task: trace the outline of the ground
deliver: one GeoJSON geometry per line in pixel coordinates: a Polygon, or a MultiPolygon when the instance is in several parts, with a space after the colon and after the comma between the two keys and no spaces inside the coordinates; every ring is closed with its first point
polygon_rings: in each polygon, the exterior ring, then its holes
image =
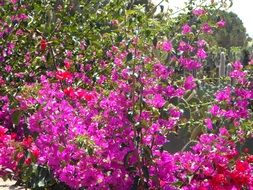
{"type": "Polygon", "coordinates": [[[16,181],[9,181],[11,180],[3,181],[0,177],[0,190],[24,190],[26,189],[22,187],[18,187],[14,186],[15,182],[16,181]]]}

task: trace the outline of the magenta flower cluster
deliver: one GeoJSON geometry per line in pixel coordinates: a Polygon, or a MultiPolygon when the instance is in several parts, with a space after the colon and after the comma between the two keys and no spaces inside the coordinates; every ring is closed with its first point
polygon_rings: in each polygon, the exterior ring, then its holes
{"type": "MultiPolygon", "coordinates": [[[[191,41],[186,38],[195,32],[206,35],[212,34],[214,30],[225,26],[225,21],[221,20],[215,26],[205,22],[193,30],[189,23],[179,27],[182,37],[177,40],[161,38],[157,42],[143,45],[144,37],[136,35],[132,36],[127,41],[113,44],[104,53],[103,58],[96,56],[96,52],[92,50],[92,61],[85,60],[83,64],[77,63],[84,55],[80,54],[88,48],[84,42],[80,42],[80,51],[76,56],[73,50],[66,50],[62,59],[62,64],[39,75],[38,82],[28,83],[22,87],[30,92],[15,95],[15,108],[10,102],[9,96],[0,96],[0,177],[11,174],[18,178],[24,168],[36,165],[47,167],[53,174],[56,180],[62,182],[72,189],[85,189],[92,190],[105,189],[126,190],[130,189],[199,190],[210,190],[214,189],[225,190],[253,189],[253,157],[246,148],[243,152],[238,149],[237,145],[252,135],[249,128],[252,123],[253,82],[241,63],[237,60],[233,65],[233,69],[228,77],[230,84],[212,94],[212,99],[207,104],[206,113],[199,113],[204,116],[196,121],[188,112],[194,105],[197,109],[207,103],[201,100],[196,104],[189,103],[201,84],[200,80],[193,74],[205,65],[205,60],[208,56],[208,42],[200,38],[191,41]],[[170,133],[176,133],[181,126],[186,127],[201,128],[202,132],[195,138],[191,137],[190,141],[179,151],[173,154],[167,151],[164,145],[172,140],[166,136],[170,133]],[[94,71],[93,63],[100,63],[94,77],[89,74],[94,71]],[[182,75],[178,68],[184,70],[182,75]]],[[[46,62],[46,51],[53,51],[50,43],[43,38],[38,42],[41,54],[41,60],[46,62]]],[[[15,43],[8,43],[0,56],[2,62],[15,51],[15,43]]],[[[204,9],[196,9],[192,11],[194,17],[200,19],[208,12],[204,9]]],[[[11,19],[19,21],[29,19],[25,14],[20,14],[11,19]]],[[[0,84],[6,87],[8,82],[0,76],[0,84]]],[[[111,20],[113,27],[120,25],[122,21],[111,20]]],[[[12,72],[13,68],[9,65],[5,65],[5,72],[12,72]]],[[[0,37],[7,33],[11,33],[11,29],[0,32],[0,37]]],[[[29,63],[31,54],[27,53],[24,60],[29,63]]],[[[13,0],[13,5],[18,2],[13,0]]]]}

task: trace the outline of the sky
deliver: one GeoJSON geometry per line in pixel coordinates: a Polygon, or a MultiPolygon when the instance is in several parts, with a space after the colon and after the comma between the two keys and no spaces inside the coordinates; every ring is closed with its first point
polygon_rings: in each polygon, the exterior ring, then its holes
{"type": "MultiPolygon", "coordinates": [[[[249,36],[253,38],[253,0],[233,0],[233,5],[229,10],[237,14],[239,17],[243,22],[249,36]]],[[[170,8],[176,9],[185,7],[184,6],[184,2],[188,1],[186,0],[169,0],[169,4],[170,8]]],[[[161,0],[152,0],[153,4],[157,4],[161,2],[161,0]]],[[[165,2],[165,8],[167,4],[165,2]]]]}

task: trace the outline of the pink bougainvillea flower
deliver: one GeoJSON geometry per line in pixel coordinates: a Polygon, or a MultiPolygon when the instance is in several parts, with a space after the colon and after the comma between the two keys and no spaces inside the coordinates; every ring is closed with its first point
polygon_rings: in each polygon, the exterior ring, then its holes
{"type": "Polygon", "coordinates": [[[17,134],[15,133],[11,133],[11,139],[15,140],[17,138],[17,134]]]}
{"type": "Polygon", "coordinates": [[[196,16],[201,16],[205,14],[207,12],[203,9],[199,8],[197,9],[195,9],[191,12],[196,16]]]}
{"type": "Polygon", "coordinates": [[[40,47],[41,51],[45,51],[47,47],[47,41],[45,39],[41,39],[40,43],[40,47]]]}
{"type": "Polygon", "coordinates": [[[253,163],[253,155],[249,155],[247,159],[247,160],[249,163],[253,163]]]}
{"type": "Polygon", "coordinates": [[[199,47],[204,47],[208,44],[207,43],[205,40],[201,39],[197,41],[198,48],[199,47]]]}
{"type": "Polygon", "coordinates": [[[7,129],[2,126],[0,126],[0,136],[2,136],[9,130],[7,129]]]}
{"type": "Polygon", "coordinates": [[[182,67],[190,71],[197,69],[199,69],[201,66],[201,64],[196,60],[188,58],[186,58],[182,56],[182,57],[179,58],[179,61],[180,65],[184,66],[182,67]]]}
{"type": "Polygon", "coordinates": [[[26,165],[30,165],[32,161],[32,159],[30,158],[27,158],[27,160],[26,158],[24,162],[26,165]]]}
{"type": "Polygon", "coordinates": [[[235,61],[233,64],[233,68],[236,70],[241,70],[243,67],[242,63],[239,61],[235,61]]]}
{"type": "Polygon", "coordinates": [[[111,20],[111,24],[114,26],[117,26],[119,23],[119,21],[115,19],[113,20],[111,20]]]}
{"type": "Polygon", "coordinates": [[[75,93],[76,97],[82,99],[80,98],[85,98],[83,97],[87,94],[86,90],[80,88],[76,90],[75,89],[74,95],[75,93]]]}
{"type": "Polygon", "coordinates": [[[191,90],[195,88],[196,87],[196,83],[194,78],[191,74],[190,76],[187,76],[184,82],[184,84],[183,84],[185,89],[187,90],[191,90]]]}
{"type": "Polygon", "coordinates": [[[214,104],[209,111],[213,116],[218,116],[221,112],[221,110],[219,106],[215,104],[214,104]]]}
{"type": "Polygon", "coordinates": [[[157,108],[161,108],[165,105],[166,101],[165,100],[162,96],[161,94],[155,94],[152,99],[148,101],[151,105],[157,108]]]}
{"type": "Polygon", "coordinates": [[[84,99],[87,101],[89,101],[93,99],[94,97],[95,96],[91,93],[87,93],[84,95],[84,99]]]}
{"type": "Polygon", "coordinates": [[[69,59],[65,59],[64,62],[64,67],[65,65],[66,69],[71,69],[69,68],[73,65],[73,61],[69,59]]]}
{"type": "Polygon", "coordinates": [[[171,73],[172,72],[168,70],[166,66],[160,63],[156,63],[153,68],[153,70],[154,72],[157,77],[165,79],[169,77],[171,73]]]}
{"type": "Polygon", "coordinates": [[[227,177],[223,174],[217,174],[213,176],[212,179],[211,183],[213,187],[217,188],[217,186],[220,190],[221,188],[220,189],[221,185],[222,184],[228,185],[227,184],[229,183],[227,177]]]}
{"type": "Polygon", "coordinates": [[[243,71],[237,70],[235,70],[230,73],[230,77],[236,80],[237,82],[238,80],[238,83],[242,84],[246,81],[246,77],[247,73],[243,71]]]}
{"type": "Polygon", "coordinates": [[[220,128],[219,131],[220,135],[225,136],[229,136],[229,134],[228,130],[224,127],[220,128]]]}
{"type": "Polygon", "coordinates": [[[192,52],[194,49],[194,47],[193,47],[188,43],[184,41],[180,41],[179,44],[178,48],[176,48],[180,51],[187,52],[192,52]]]}
{"type": "Polygon", "coordinates": [[[72,75],[69,71],[59,70],[56,72],[56,78],[59,80],[66,80],[71,78],[72,76],[72,75]]]}
{"type": "Polygon", "coordinates": [[[201,27],[202,32],[209,34],[212,34],[213,32],[212,28],[208,23],[204,23],[201,27]]]}
{"type": "Polygon", "coordinates": [[[10,2],[13,4],[15,4],[19,1],[17,0],[10,0],[10,2]]]}
{"type": "Polygon", "coordinates": [[[121,66],[123,62],[121,58],[116,57],[114,60],[115,65],[120,66],[121,66]]]}
{"type": "Polygon", "coordinates": [[[5,81],[1,75],[0,78],[0,86],[5,84],[5,81]]]}
{"type": "Polygon", "coordinates": [[[67,58],[72,58],[73,56],[73,55],[72,51],[68,50],[67,49],[66,54],[67,58]]]}
{"type": "Polygon", "coordinates": [[[21,20],[27,20],[29,18],[26,14],[22,13],[18,15],[18,19],[21,20]]]}
{"type": "Polygon", "coordinates": [[[218,91],[215,95],[216,100],[219,102],[223,101],[230,102],[231,96],[230,98],[231,94],[231,89],[230,87],[226,87],[225,89],[218,91]]]}
{"type": "Polygon", "coordinates": [[[75,95],[80,99],[83,99],[87,101],[89,101],[93,99],[94,99],[94,94],[92,94],[92,92],[87,91],[83,89],[78,89],[75,91],[75,95]]]}
{"type": "Polygon", "coordinates": [[[18,36],[20,36],[24,35],[24,33],[22,29],[18,29],[16,32],[17,37],[18,36]]]}
{"type": "Polygon", "coordinates": [[[5,68],[6,73],[7,72],[11,72],[12,71],[12,67],[10,65],[6,65],[5,68]]]}
{"type": "Polygon", "coordinates": [[[75,90],[71,87],[67,87],[67,88],[63,90],[65,95],[72,97],[74,97],[75,96],[74,91],[75,90]]]}
{"type": "Polygon", "coordinates": [[[172,116],[170,117],[179,118],[180,117],[182,113],[177,109],[173,108],[172,108],[170,109],[169,110],[169,114],[172,116]]]}
{"type": "Polygon", "coordinates": [[[236,170],[240,172],[245,172],[249,167],[249,163],[246,161],[237,160],[236,165],[236,170]]]}
{"type": "Polygon", "coordinates": [[[22,143],[24,147],[29,148],[31,145],[33,141],[33,138],[30,136],[29,136],[25,138],[22,143]]]}
{"type": "Polygon", "coordinates": [[[182,26],[182,33],[183,35],[187,34],[191,32],[191,27],[187,24],[186,24],[182,26]]]}
{"type": "Polygon", "coordinates": [[[40,153],[39,149],[35,148],[34,147],[31,151],[31,153],[35,158],[39,158],[38,157],[40,153]]]}
{"type": "MultiPolygon", "coordinates": [[[[209,190],[214,189],[223,190],[250,189],[252,185],[253,158],[250,151],[242,152],[238,150],[238,141],[244,148],[243,141],[250,135],[247,130],[248,120],[252,119],[251,103],[253,96],[250,67],[243,69],[241,62],[235,62],[230,73],[231,82],[222,84],[218,81],[206,78],[205,71],[198,74],[194,72],[201,67],[207,57],[208,43],[200,37],[205,33],[211,34],[213,28],[217,29],[226,26],[222,19],[214,26],[206,23],[210,14],[206,15],[209,7],[192,10],[193,18],[189,23],[180,24],[182,34],[170,41],[167,32],[152,31],[153,36],[158,32],[159,43],[145,38],[141,23],[129,30],[127,26],[120,26],[122,31],[127,28],[124,38],[108,35],[96,35],[98,39],[80,35],[74,31],[60,31],[69,43],[54,44],[58,68],[40,67],[42,72],[37,73],[37,69],[30,67],[34,59],[39,56],[43,63],[47,62],[47,50],[50,44],[46,39],[39,39],[37,49],[30,48],[22,50],[19,43],[27,39],[12,38],[11,34],[26,35],[35,31],[31,29],[25,30],[18,22],[22,22],[30,13],[23,1],[19,1],[17,6],[0,0],[4,5],[3,10],[11,8],[0,20],[0,37],[10,39],[0,45],[0,60],[3,66],[0,81],[4,88],[22,86],[21,91],[14,97],[4,93],[5,97],[0,96],[0,176],[6,176],[6,169],[11,170],[11,176],[21,176],[28,167],[41,166],[51,171],[55,180],[65,184],[68,189],[115,189],[120,190],[133,189],[158,189],[209,190]],[[202,127],[204,125],[205,129],[188,143],[184,137],[188,131],[187,127],[202,127]],[[172,154],[166,145],[184,145],[172,154]],[[75,38],[80,39],[79,47],[68,47],[75,38]],[[15,115],[18,110],[22,111],[18,124],[14,124],[15,115]],[[16,29],[9,25],[7,17],[9,11],[16,29]],[[193,111],[190,115],[186,112],[189,107],[193,111]],[[81,38],[88,38],[87,45],[81,38]],[[15,32],[21,27],[23,32],[15,32]],[[138,38],[134,37],[139,29],[138,38]],[[23,64],[27,64],[27,68],[22,68],[23,64]],[[130,53],[132,61],[128,62],[130,53]],[[193,88],[195,93],[189,93],[193,88]],[[11,74],[4,71],[11,70],[11,74]],[[100,43],[98,48],[96,41],[100,43]]],[[[105,18],[115,29],[124,18],[115,21],[111,18],[105,18]]],[[[52,35],[52,41],[56,40],[58,35],[52,35]]],[[[179,30],[173,27],[170,32],[179,30]]],[[[37,31],[35,35],[40,35],[37,31]]]]}
{"type": "Polygon", "coordinates": [[[201,59],[206,59],[207,58],[207,54],[205,50],[203,48],[199,48],[201,49],[198,49],[197,53],[197,57],[201,59]]]}
{"type": "Polygon", "coordinates": [[[82,50],[86,50],[87,46],[86,41],[81,41],[80,44],[80,49],[82,50]]]}
{"type": "Polygon", "coordinates": [[[221,20],[216,23],[217,27],[221,28],[225,27],[226,23],[223,19],[221,20]]]}
{"type": "Polygon", "coordinates": [[[172,43],[169,41],[164,41],[162,44],[162,50],[166,52],[171,52],[173,48],[172,43]]]}
{"type": "Polygon", "coordinates": [[[212,130],[213,129],[212,120],[210,118],[206,118],[204,121],[205,125],[207,128],[207,129],[212,130]]]}

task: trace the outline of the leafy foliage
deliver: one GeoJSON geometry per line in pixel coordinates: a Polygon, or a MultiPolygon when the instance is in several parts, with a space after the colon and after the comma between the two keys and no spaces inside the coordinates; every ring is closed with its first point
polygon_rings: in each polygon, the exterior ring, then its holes
{"type": "Polygon", "coordinates": [[[206,65],[210,46],[208,42],[216,31],[225,26],[225,20],[210,20],[225,2],[190,1],[186,6],[184,13],[175,18],[170,12],[154,15],[155,7],[145,1],[97,1],[93,0],[13,1],[1,2],[0,63],[1,102],[0,117],[0,175],[18,180],[27,187],[34,189],[158,189],[212,189],[251,188],[253,181],[252,177],[253,163],[251,152],[247,149],[243,151],[239,147],[245,147],[244,141],[248,142],[252,134],[252,63],[245,68],[238,60],[233,63],[229,74],[216,76],[207,74],[216,72],[206,65]],[[172,136],[186,137],[184,144],[172,151],[169,148],[174,146],[172,136]]]}

